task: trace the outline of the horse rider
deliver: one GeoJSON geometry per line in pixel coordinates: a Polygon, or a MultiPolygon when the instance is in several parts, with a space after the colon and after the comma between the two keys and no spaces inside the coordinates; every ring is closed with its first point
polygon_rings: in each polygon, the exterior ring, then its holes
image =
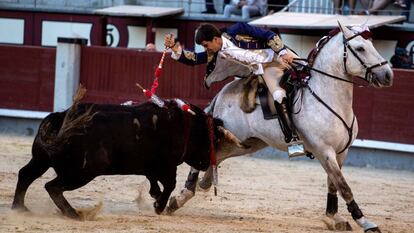
{"type": "Polygon", "coordinates": [[[214,69],[215,63],[215,58],[219,52],[224,57],[230,57],[238,62],[245,64],[254,64],[255,69],[252,71],[256,75],[262,75],[268,88],[272,94],[274,102],[281,124],[286,130],[282,130],[284,134],[286,143],[293,147],[299,148],[299,155],[303,152],[303,144],[292,130],[294,129],[288,112],[286,91],[279,84],[286,69],[289,69],[293,59],[298,56],[285,46],[279,36],[272,31],[244,23],[237,23],[229,27],[220,30],[216,26],[206,23],[200,25],[196,31],[195,40],[197,44],[201,45],[205,48],[204,52],[197,53],[190,51],[184,50],[175,39],[173,34],[166,34],[164,42],[165,46],[172,49],[172,58],[182,63],[190,65],[195,65],[208,63],[207,68],[207,75],[214,69]]]}

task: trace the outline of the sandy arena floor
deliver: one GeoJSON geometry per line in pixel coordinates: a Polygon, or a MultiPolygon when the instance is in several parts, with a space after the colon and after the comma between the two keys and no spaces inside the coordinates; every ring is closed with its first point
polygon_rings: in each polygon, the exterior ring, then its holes
{"type": "MultiPolygon", "coordinates": [[[[313,233],[330,232],[322,220],[325,209],[326,189],[326,174],[317,162],[260,159],[251,157],[241,157],[230,159],[224,162],[219,170],[219,183],[218,196],[214,196],[212,190],[208,192],[198,192],[194,198],[172,216],[156,215],[152,208],[152,201],[148,193],[148,185],[143,176],[112,176],[100,177],[82,188],[65,194],[69,202],[76,208],[92,207],[101,201],[103,205],[102,212],[92,221],[76,221],[62,217],[43,187],[45,183],[54,177],[54,172],[51,168],[29,188],[26,199],[26,205],[33,212],[24,214],[13,212],[10,208],[14,194],[18,170],[30,160],[32,137],[11,137],[0,134],[0,232],[133,232],[212,232],[216,233],[245,232],[313,233]]],[[[365,215],[379,225],[384,233],[414,233],[414,172],[365,168],[345,167],[344,173],[357,201],[365,215]]],[[[182,188],[189,169],[188,165],[181,165],[178,172],[176,193],[182,188]]],[[[354,232],[362,232],[346,211],[345,202],[339,200],[339,212],[349,220],[354,228],[354,232]]]]}

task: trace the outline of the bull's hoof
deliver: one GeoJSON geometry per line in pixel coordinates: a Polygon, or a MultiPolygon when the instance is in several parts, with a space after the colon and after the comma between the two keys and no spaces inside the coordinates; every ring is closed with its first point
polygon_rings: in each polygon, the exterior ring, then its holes
{"type": "Polygon", "coordinates": [[[71,211],[63,213],[64,216],[74,220],[84,221],[84,219],[82,219],[80,215],[74,210],[73,212],[71,211]]]}
{"type": "Polygon", "coordinates": [[[161,193],[157,194],[150,194],[151,197],[156,200],[160,197],[161,193]]]}
{"type": "Polygon", "coordinates": [[[11,209],[21,213],[26,212],[30,212],[30,211],[25,205],[21,205],[13,204],[11,208],[11,209]]]}
{"type": "Polygon", "coordinates": [[[153,206],[154,206],[155,213],[159,215],[163,212],[164,208],[160,206],[158,202],[154,202],[153,206]]]}
{"type": "Polygon", "coordinates": [[[381,230],[377,227],[373,227],[375,228],[371,228],[364,231],[366,233],[381,233],[381,230]]]}
{"type": "Polygon", "coordinates": [[[80,220],[82,221],[86,221],[95,220],[97,215],[101,212],[103,205],[102,201],[101,203],[100,201],[98,204],[93,207],[89,208],[86,208],[75,210],[78,215],[80,220]]]}
{"type": "Polygon", "coordinates": [[[169,201],[169,204],[166,210],[167,214],[170,215],[174,213],[174,212],[180,208],[178,205],[177,201],[175,197],[171,197],[169,201]]]}
{"type": "Polygon", "coordinates": [[[209,191],[209,190],[211,187],[212,186],[212,182],[211,181],[207,181],[203,179],[200,179],[198,185],[199,183],[199,187],[200,191],[204,191],[205,192],[209,191]]]}

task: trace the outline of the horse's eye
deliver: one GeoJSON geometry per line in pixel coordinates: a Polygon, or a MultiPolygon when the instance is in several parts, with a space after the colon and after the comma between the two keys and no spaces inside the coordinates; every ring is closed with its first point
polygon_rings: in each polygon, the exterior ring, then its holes
{"type": "Polygon", "coordinates": [[[358,47],[355,49],[359,52],[363,52],[366,50],[362,47],[358,47]]]}

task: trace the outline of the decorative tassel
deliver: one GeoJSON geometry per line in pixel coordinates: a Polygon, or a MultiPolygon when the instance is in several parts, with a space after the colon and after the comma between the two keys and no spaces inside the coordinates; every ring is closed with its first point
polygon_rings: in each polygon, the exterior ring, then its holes
{"type": "Polygon", "coordinates": [[[182,110],[182,111],[187,112],[193,115],[197,115],[196,114],[195,112],[191,110],[190,106],[180,99],[177,98],[173,100],[175,100],[175,101],[182,110]]]}
{"type": "Polygon", "coordinates": [[[158,79],[159,78],[161,77],[162,73],[162,67],[165,57],[167,50],[168,49],[164,49],[164,51],[162,57],[158,66],[155,70],[154,75],[155,77],[151,88],[151,92],[155,94],[158,86],[159,86],[158,79]]]}
{"type": "Polygon", "coordinates": [[[218,180],[218,174],[217,167],[216,165],[212,165],[213,171],[213,179],[214,191],[214,195],[217,196],[217,192],[218,180]]]}
{"type": "Polygon", "coordinates": [[[139,102],[137,102],[130,100],[125,102],[124,102],[119,105],[129,106],[137,104],[139,102]]]}
{"type": "Polygon", "coordinates": [[[161,77],[162,73],[162,66],[158,66],[155,71],[154,74],[156,78],[157,78],[161,77]]]}
{"type": "Polygon", "coordinates": [[[155,104],[160,107],[164,107],[165,104],[164,101],[152,92],[148,90],[143,88],[142,86],[137,83],[136,84],[143,92],[147,99],[148,99],[155,104]]]}

